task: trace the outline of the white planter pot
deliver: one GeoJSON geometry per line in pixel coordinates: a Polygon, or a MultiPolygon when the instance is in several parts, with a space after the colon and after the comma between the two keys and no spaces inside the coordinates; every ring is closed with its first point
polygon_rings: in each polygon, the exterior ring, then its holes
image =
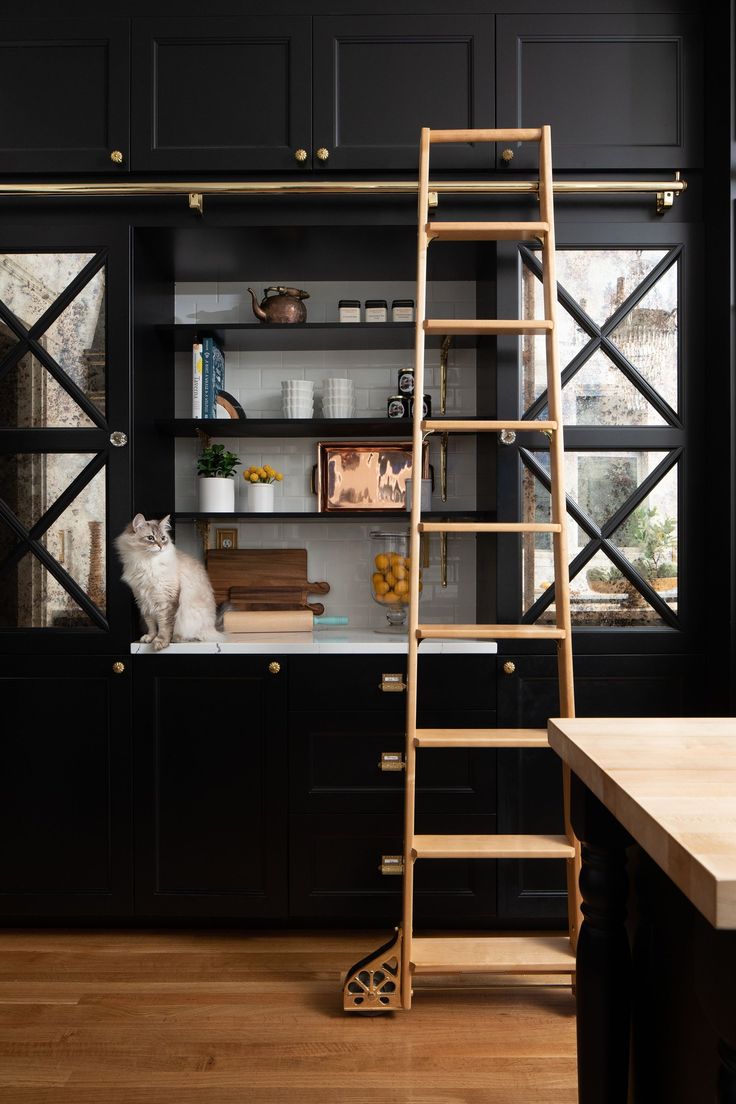
{"type": "Polygon", "coordinates": [[[199,477],[199,511],[207,513],[226,513],[233,512],[235,508],[235,482],[233,477],[199,477]]]}
{"type": "Polygon", "coordinates": [[[250,512],[272,512],[274,507],[274,485],[263,483],[250,483],[246,485],[246,496],[247,510],[250,512]]]}

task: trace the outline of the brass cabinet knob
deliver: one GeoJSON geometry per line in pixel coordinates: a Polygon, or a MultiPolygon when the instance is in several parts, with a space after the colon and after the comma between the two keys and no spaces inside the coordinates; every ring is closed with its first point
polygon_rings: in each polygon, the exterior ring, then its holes
{"type": "Polygon", "coordinates": [[[122,164],[124,159],[123,154],[120,150],[113,150],[110,154],[110,158],[113,163],[118,164],[122,164]]]}
{"type": "Polygon", "coordinates": [[[503,665],[503,670],[505,674],[510,675],[515,673],[516,667],[514,661],[506,661],[503,665]]]}
{"type": "Polygon", "coordinates": [[[298,162],[305,162],[308,155],[306,149],[302,148],[298,148],[294,153],[294,159],[298,162]]]}
{"type": "Polygon", "coordinates": [[[316,155],[319,161],[326,162],[329,158],[330,154],[328,149],[324,147],[317,148],[316,155]]]}
{"type": "Polygon", "coordinates": [[[124,447],[128,442],[128,438],[126,432],[115,430],[110,434],[109,439],[112,445],[116,447],[124,447]]]}
{"type": "Polygon", "coordinates": [[[118,674],[124,673],[125,669],[125,663],[118,661],[112,664],[112,669],[113,673],[118,674]]]}
{"type": "Polygon", "coordinates": [[[510,148],[505,148],[502,152],[501,156],[504,163],[509,164],[513,159],[514,155],[514,151],[510,148]]]}
{"type": "Polygon", "coordinates": [[[276,675],[281,671],[281,667],[280,663],[276,661],[269,662],[268,669],[269,673],[276,675]]]}

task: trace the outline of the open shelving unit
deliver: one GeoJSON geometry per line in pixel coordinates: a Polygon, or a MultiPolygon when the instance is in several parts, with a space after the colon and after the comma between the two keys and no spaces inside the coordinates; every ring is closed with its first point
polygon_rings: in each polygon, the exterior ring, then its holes
{"type": "MultiPolygon", "coordinates": [[[[380,349],[414,349],[414,323],[350,323],[328,322],[275,324],[271,323],[199,323],[159,324],[156,328],[161,335],[172,339],[175,351],[189,351],[194,340],[205,335],[214,335],[225,351],[266,351],[278,348],[284,351],[380,349]]],[[[457,347],[472,347],[476,342],[475,335],[455,337],[457,347]]],[[[441,347],[444,334],[428,336],[427,347],[441,347]]]]}

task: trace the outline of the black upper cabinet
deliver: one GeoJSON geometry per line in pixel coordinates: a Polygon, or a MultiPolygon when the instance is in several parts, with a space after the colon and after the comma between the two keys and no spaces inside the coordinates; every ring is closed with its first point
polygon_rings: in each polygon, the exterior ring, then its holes
{"type": "Polygon", "coordinates": [[[132,121],[133,125],[133,166],[135,170],[257,171],[262,170],[283,172],[304,169],[304,161],[297,160],[297,150],[311,154],[311,19],[307,17],[270,18],[261,16],[244,18],[168,19],[134,20],[132,121]]]}
{"type": "MultiPolygon", "coordinates": [[[[495,123],[493,17],[458,14],[443,16],[397,17],[389,16],[319,17],[314,19],[314,167],[323,170],[417,171],[419,134],[421,126],[443,129],[492,127],[495,123]],[[328,159],[319,160],[319,149],[327,151],[328,159]]],[[[433,147],[432,169],[487,169],[493,167],[493,151],[488,145],[454,144],[433,147]]]]}
{"type": "MultiPolygon", "coordinates": [[[[681,169],[702,164],[701,128],[698,124],[702,107],[701,41],[696,17],[681,15],[501,15],[497,22],[498,64],[497,126],[512,128],[551,124],[554,169],[681,169]]],[[[530,142],[515,148],[512,169],[536,171],[537,151],[530,142]]]]}
{"type": "Polygon", "coordinates": [[[0,24],[0,173],[61,172],[119,173],[127,168],[129,145],[129,23],[126,19],[94,19],[81,21],[3,20],[0,24]],[[117,151],[123,158],[111,157],[117,151]]]}

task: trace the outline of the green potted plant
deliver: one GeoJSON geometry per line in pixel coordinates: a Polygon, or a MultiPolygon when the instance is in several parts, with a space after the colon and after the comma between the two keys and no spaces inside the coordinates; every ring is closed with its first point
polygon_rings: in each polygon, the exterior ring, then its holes
{"type": "Polygon", "coordinates": [[[671,555],[677,544],[676,520],[668,515],[658,521],[658,507],[647,508],[642,506],[637,509],[632,516],[633,523],[632,534],[635,542],[642,552],[633,565],[655,590],[665,590],[674,588],[677,584],[677,566],[671,555]]]}
{"type": "Polygon", "coordinates": [[[236,455],[229,451],[221,444],[210,444],[204,448],[197,461],[197,469],[199,477],[199,511],[205,513],[220,513],[233,512],[235,508],[235,470],[240,461],[236,455]]]}

